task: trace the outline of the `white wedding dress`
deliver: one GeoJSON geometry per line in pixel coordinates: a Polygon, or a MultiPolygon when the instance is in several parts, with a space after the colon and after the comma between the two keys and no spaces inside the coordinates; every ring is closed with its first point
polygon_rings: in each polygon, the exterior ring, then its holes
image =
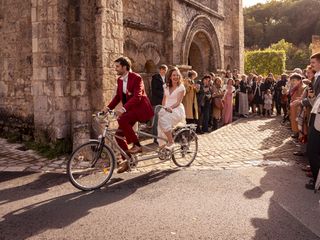
{"type": "MultiPolygon", "coordinates": [[[[158,131],[158,136],[163,138],[166,139],[166,134],[165,136],[164,132],[168,132],[173,130],[175,126],[176,126],[180,123],[185,123],[186,116],[184,107],[182,103],[179,103],[181,104],[177,107],[173,109],[172,113],[169,112],[164,109],[159,110],[158,131]]],[[[170,95],[169,88],[170,87],[165,87],[164,92],[165,97],[166,95],[166,101],[164,104],[165,107],[170,107],[175,104],[176,104],[178,98],[178,94],[182,92],[183,92],[184,96],[186,92],[184,85],[180,84],[170,95]]],[[[165,141],[158,138],[159,146],[165,145],[165,141]]]]}

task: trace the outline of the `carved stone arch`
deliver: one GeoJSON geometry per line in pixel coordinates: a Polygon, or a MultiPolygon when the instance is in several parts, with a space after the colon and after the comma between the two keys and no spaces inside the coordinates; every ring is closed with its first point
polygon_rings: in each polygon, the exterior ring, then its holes
{"type": "Polygon", "coordinates": [[[209,63],[214,65],[208,70],[214,70],[218,69],[222,67],[221,50],[218,36],[214,25],[210,18],[204,15],[196,15],[189,23],[187,29],[184,35],[185,42],[182,46],[182,55],[181,57],[183,64],[188,64],[189,55],[192,44],[194,44],[195,37],[199,37],[199,39],[203,39],[203,42],[205,37],[207,42],[210,47],[211,54],[210,59],[208,59],[209,63]]]}
{"type": "Polygon", "coordinates": [[[144,67],[140,60],[138,59],[141,59],[141,54],[139,50],[139,46],[138,42],[133,39],[129,38],[125,40],[124,45],[124,55],[130,59],[132,63],[132,70],[138,72],[140,72],[143,67],[144,67]]]}
{"type": "Polygon", "coordinates": [[[152,42],[147,42],[143,44],[142,44],[140,48],[140,52],[143,54],[145,63],[145,69],[144,69],[146,73],[151,73],[156,71],[156,67],[160,62],[161,57],[157,44],[156,44],[152,42]]]}
{"type": "Polygon", "coordinates": [[[140,48],[140,52],[143,54],[145,63],[145,72],[150,73],[155,72],[156,70],[156,66],[160,63],[161,57],[160,51],[159,50],[157,44],[156,44],[152,42],[147,42],[143,44],[142,44],[140,48]]]}

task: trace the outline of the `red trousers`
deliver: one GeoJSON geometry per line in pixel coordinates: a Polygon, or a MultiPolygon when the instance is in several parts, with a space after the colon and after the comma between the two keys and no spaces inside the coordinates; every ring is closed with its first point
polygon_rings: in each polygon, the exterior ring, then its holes
{"type": "Polygon", "coordinates": [[[123,138],[124,136],[125,140],[117,138],[116,139],[118,145],[125,151],[129,150],[128,149],[128,144],[135,143],[139,141],[137,136],[133,129],[133,127],[138,120],[138,118],[137,113],[136,115],[134,111],[130,112],[126,112],[121,115],[118,119],[118,123],[119,125],[118,130],[115,135],[123,138]]]}

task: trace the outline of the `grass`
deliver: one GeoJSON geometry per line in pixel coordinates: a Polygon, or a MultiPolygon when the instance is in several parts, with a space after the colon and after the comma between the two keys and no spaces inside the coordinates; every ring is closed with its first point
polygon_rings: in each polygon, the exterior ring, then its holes
{"type": "Polygon", "coordinates": [[[51,159],[67,154],[71,153],[72,149],[72,144],[70,140],[62,139],[64,140],[58,140],[54,143],[48,143],[50,144],[44,143],[39,143],[34,141],[24,142],[24,145],[29,149],[31,149],[35,151],[40,154],[40,155],[49,159],[51,159]]]}
{"type": "Polygon", "coordinates": [[[6,138],[9,143],[22,143],[27,149],[31,149],[35,151],[40,155],[49,159],[52,159],[72,152],[72,143],[70,139],[64,139],[55,141],[57,142],[51,143],[41,143],[31,140],[27,141],[23,141],[22,135],[18,133],[1,133],[0,137],[6,138]]]}

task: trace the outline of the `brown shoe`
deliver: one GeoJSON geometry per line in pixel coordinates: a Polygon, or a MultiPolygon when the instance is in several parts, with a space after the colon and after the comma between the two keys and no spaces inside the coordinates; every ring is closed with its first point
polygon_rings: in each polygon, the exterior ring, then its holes
{"type": "Polygon", "coordinates": [[[126,161],[124,161],[120,164],[119,165],[117,172],[119,174],[129,170],[128,162],[126,161]]]}
{"type": "Polygon", "coordinates": [[[127,151],[131,154],[135,154],[143,152],[142,151],[142,147],[140,147],[135,145],[130,149],[127,151]]]}

